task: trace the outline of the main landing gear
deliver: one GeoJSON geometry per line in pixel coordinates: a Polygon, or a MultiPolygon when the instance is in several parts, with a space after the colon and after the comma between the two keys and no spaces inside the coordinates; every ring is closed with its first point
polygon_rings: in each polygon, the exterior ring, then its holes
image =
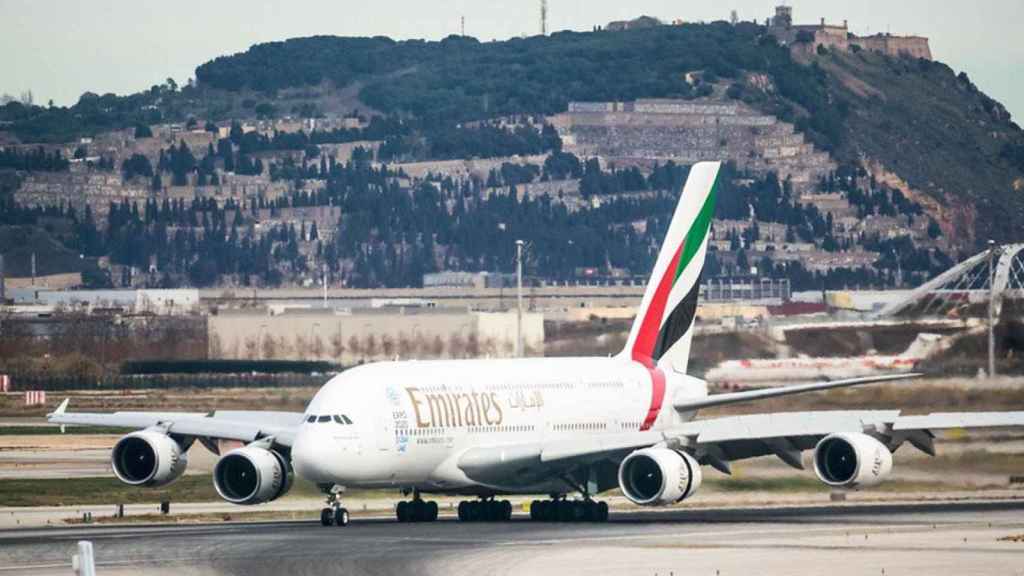
{"type": "Polygon", "coordinates": [[[553,498],[549,500],[532,501],[530,508],[530,518],[535,521],[550,522],[593,522],[600,523],[607,522],[609,513],[608,504],[602,501],[598,502],[589,499],[579,500],[567,500],[563,498],[553,498]]]}
{"type": "Polygon", "coordinates": [[[339,527],[347,526],[349,522],[349,511],[340,505],[340,492],[336,492],[332,490],[328,493],[327,500],[327,506],[321,510],[321,522],[322,526],[330,526],[335,525],[339,527]]]}
{"type": "Polygon", "coordinates": [[[400,501],[396,508],[396,517],[399,522],[432,522],[437,520],[438,516],[438,504],[434,501],[423,501],[420,496],[419,492],[415,490],[413,500],[409,501],[400,501]]]}
{"type": "Polygon", "coordinates": [[[458,504],[458,520],[466,522],[486,522],[507,521],[511,520],[512,510],[512,506],[510,502],[506,500],[499,501],[492,498],[476,501],[463,501],[458,504]]]}

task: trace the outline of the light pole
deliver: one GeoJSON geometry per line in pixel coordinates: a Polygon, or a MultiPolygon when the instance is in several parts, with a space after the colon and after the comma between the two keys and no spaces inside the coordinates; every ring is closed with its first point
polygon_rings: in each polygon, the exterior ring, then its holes
{"type": "Polygon", "coordinates": [[[524,240],[516,240],[517,287],[517,331],[515,347],[515,356],[520,358],[523,354],[522,327],[522,256],[524,245],[524,240]]]}
{"type": "Polygon", "coordinates": [[[989,281],[990,285],[988,307],[988,374],[990,379],[995,378],[995,336],[994,331],[996,319],[995,318],[995,299],[996,295],[995,286],[995,270],[997,250],[993,240],[988,240],[989,253],[988,257],[989,271],[989,281]]]}
{"type": "Polygon", "coordinates": [[[327,297],[328,288],[327,281],[327,264],[323,262],[322,267],[322,273],[323,295],[323,308],[327,309],[327,297]]]}

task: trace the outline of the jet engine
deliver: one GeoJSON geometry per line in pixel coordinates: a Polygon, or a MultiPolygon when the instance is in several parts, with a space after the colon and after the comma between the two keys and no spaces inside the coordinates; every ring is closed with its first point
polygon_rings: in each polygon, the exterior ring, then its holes
{"type": "Polygon", "coordinates": [[[814,452],[814,468],[819,479],[829,486],[841,488],[855,488],[880,484],[890,474],[893,464],[892,454],[886,446],[874,438],[863,433],[836,433],[825,437],[816,446],[814,452]]]}
{"type": "Polygon", "coordinates": [[[126,435],[115,444],[111,454],[111,459],[113,470],[118,479],[127,484],[137,486],[157,487],[169,484],[181,476],[187,467],[187,449],[166,434],[151,430],[144,430],[126,435]]]}
{"type": "Polygon", "coordinates": [[[230,451],[221,457],[215,466],[213,474],[214,486],[220,496],[226,501],[240,505],[253,505],[272,501],[286,494],[292,486],[293,474],[290,462],[282,455],[275,451],[255,446],[247,446],[230,451]]]}
{"type": "Polygon", "coordinates": [[[674,504],[691,496],[696,492],[702,481],[702,473],[698,462],[686,452],[662,448],[648,448],[635,451],[626,457],[620,465],[618,476],[620,488],[625,496],[632,502],[638,505],[661,506],[674,504]]]}

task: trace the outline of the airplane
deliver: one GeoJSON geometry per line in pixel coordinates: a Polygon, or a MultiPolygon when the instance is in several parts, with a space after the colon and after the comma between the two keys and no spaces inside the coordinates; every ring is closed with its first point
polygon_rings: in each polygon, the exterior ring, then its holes
{"type": "Polygon", "coordinates": [[[608,505],[594,497],[618,487],[627,500],[639,506],[671,506],[694,497],[701,485],[705,465],[727,474],[736,460],[772,455],[796,469],[803,469],[802,451],[813,450],[813,469],[822,483],[835,489],[856,489],[880,484],[892,472],[893,452],[906,443],[934,455],[934,432],[941,429],[1024,426],[1024,412],[956,413],[904,416],[897,410],[856,410],[759,414],[696,419],[699,411],[712,407],[907,378],[914,374],[880,375],[709,395],[706,382],[687,373],[699,285],[714,208],[720,162],[701,162],[691,168],[624,349],[612,357],[400,361],[366,364],[346,370],[326,381],[302,413],[260,411],[71,413],[66,399],[47,419],[60,425],[102,425],[136,430],[118,440],[111,450],[112,471],[123,483],[143,487],[164,486],[182,476],[188,464],[187,452],[196,440],[219,456],[211,476],[218,495],[232,504],[254,505],[273,501],[288,492],[296,475],[317,485],[327,497],[319,519],[324,526],[348,526],[350,514],[342,504],[345,489],[390,487],[412,497],[396,504],[396,517],[399,522],[430,522],[438,519],[438,505],[422,495],[441,494],[468,497],[457,506],[460,521],[509,521],[513,513],[507,495],[545,495],[529,504],[532,521],[608,521],[608,505]]]}
{"type": "Polygon", "coordinates": [[[820,379],[835,379],[867,376],[885,373],[909,373],[921,362],[933,354],[949,347],[953,340],[936,334],[920,333],[904,352],[897,355],[884,355],[872,354],[856,357],[811,357],[803,356],[792,358],[725,360],[709,370],[703,377],[707,382],[724,385],[805,381],[820,379]]]}

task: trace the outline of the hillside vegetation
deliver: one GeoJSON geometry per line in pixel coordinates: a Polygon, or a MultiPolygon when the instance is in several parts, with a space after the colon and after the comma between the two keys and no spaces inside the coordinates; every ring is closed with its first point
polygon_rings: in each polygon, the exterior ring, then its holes
{"type": "MultiPolygon", "coordinates": [[[[320,114],[334,102],[352,103],[359,112],[381,114],[388,120],[376,123],[373,136],[385,140],[382,157],[411,159],[455,157],[474,147],[463,123],[510,115],[548,115],[566,110],[569,101],[625,101],[641,98],[694,98],[708,95],[717,86],[728,86],[728,95],[796,124],[816,145],[832,154],[844,169],[869,168],[894,175],[927,197],[919,199],[965,247],[976,241],[975,228],[984,227],[998,240],[1018,239],[1024,220],[1024,193],[1014,190],[1024,173],[1024,135],[1002,107],[945,64],[887,57],[863,51],[847,54],[820,53],[798,61],[759,25],[717,22],[615,32],[562,32],[547,36],[482,43],[472,38],[453,36],[437,42],[318,36],[257,45],[242,53],[217,58],[196,68],[196,83],[180,88],[171,82],[131,96],[85,94],[73,108],[45,108],[13,103],[0,107],[0,117],[22,141],[61,141],[82,134],[193,117],[215,121],[241,117],[320,114]],[[688,82],[689,72],[701,72],[702,81],[688,82]],[[453,151],[450,142],[471,142],[453,151]]],[[[365,135],[352,133],[337,138],[351,141],[365,135]]]]}

